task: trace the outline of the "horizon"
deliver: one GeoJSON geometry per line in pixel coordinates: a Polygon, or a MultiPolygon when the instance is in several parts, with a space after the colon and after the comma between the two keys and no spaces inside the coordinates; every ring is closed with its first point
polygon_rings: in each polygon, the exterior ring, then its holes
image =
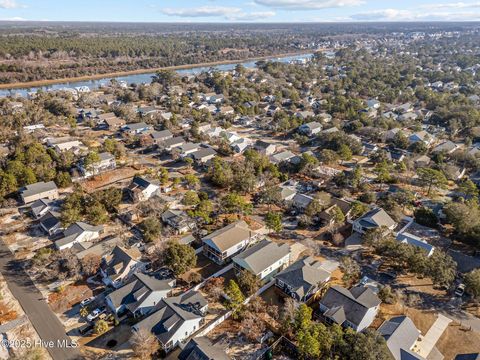
{"type": "Polygon", "coordinates": [[[221,3],[217,0],[201,2],[190,0],[138,0],[134,2],[125,0],[107,0],[100,2],[92,0],[86,0],[81,3],[70,3],[66,5],[62,0],[0,0],[0,21],[25,22],[96,22],[132,23],[333,23],[408,22],[480,22],[480,1],[446,1],[421,0],[417,2],[408,0],[401,3],[390,1],[368,0],[226,0],[221,3]]]}

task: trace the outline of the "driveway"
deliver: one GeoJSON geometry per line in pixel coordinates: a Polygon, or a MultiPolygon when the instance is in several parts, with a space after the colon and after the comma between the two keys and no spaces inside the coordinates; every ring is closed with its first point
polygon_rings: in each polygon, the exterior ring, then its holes
{"type": "MultiPolygon", "coordinates": [[[[37,332],[44,346],[54,360],[60,360],[79,359],[83,358],[78,349],[68,347],[67,344],[71,344],[71,339],[66,335],[65,330],[58,318],[43,299],[43,295],[36,287],[21,265],[14,258],[12,254],[5,244],[0,241],[0,271],[4,277],[12,294],[18,301],[37,332]]],[[[40,344],[34,344],[41,346],[40,344]]]]}
{"type": "Polygon", "coordinates": [[[452,320],[448,318],[441,314],[438,314],[438,318],[430,328],[426,334],[414,345],[417,353],[425,358],[429,355],[442,335],[452,320]]]}

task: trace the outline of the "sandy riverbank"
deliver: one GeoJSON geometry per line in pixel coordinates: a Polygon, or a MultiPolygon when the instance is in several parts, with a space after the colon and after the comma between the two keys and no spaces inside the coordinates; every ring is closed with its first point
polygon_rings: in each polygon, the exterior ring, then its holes
{"type": "Polygon", "coordinates": [[[162,70],[178,70],[195,68],[200,67],[207,67],[221,65],[241,63],[251,61],[255,61],[286,57],[311,53],[313,52],[312,50],[287,53],[265,56],[241,59],[229,60],[191,64],[164,67],[158,68],[140,69],[128,71],[124,71],[98,74],[76,77],[45,80],[40,80],[28,82],[20,82],[16,83],[0,84],[0,89],[16,89],[47,86],[55,84],[94,80],[119,77],[139,74],[152,73],[162,70]]]}

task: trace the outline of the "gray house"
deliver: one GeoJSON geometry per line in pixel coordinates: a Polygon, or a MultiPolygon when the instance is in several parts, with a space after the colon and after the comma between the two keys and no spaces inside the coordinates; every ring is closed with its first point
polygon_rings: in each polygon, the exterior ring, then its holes
{"type": "Polygon", "coordinates": [[[155,307],[146,318],[136,324],[132,327],[133,331],[137,331],[141,329],[145,329],[153,333],[159,341],[163,350],[166,352],[173,350],[180,342],[183,342],[200,329],[203,324],[208,307],[207,301],[198,291],[189,291],[178,296],[162,299],[155,307]]]}
{"type": "Polygon", "coordinates": [[[20,195],[22,200],[24,204],[28,204],[40,199],[48,199],[53,200],[59,197],[57,185],[52,181],[47,182],[39,182],[32,184],[26,186],[20,190],[20,195]]]}
{"type": "Polygon", "coordinates": [[[319,290],[322,285],[329,281],[331,273],[321,267],[321,263],[315,260],[311,257],[304,257],[286,268],[275,276],[275,285],[279,288],[286,294],[298,301],[306,301],[319,290]]]}
{"type": "Polygon", "coordinates": [[[289,244],[279,244],[266,240],[262,240],[233,258],[234,268],[237,272],[244,270],[251,272],[261,280],[267,280],[285,267],[289,265],[291,250],[289,244]]]}
{"type": "Polygon", "coordinates": [[[383,226],[390,230],[394,230],[398,224],[381,208],[376,208],[371,210],[353,222],[353,231],[363,234],[368,230],[378,228],[383,226]]]}
{"type": "Polygon", "coordinates": [[[374,320],[378,312],[381,301],[373,291],[369,288],[361,286],[354,287],[350,290],[344,288],[336,285],[329,288],[319,303],[319,312],[326,322],[331,323],[336,323],[342,326],[351,328],[356,331],[361,331],[370,326],[374,320]]]}
{"type": "Polygon", "coordinates": [[[226,354],[225,349],[221,346],[217,344],[213,344],[209,338],[205,337],[195,337],[190,340],[185,347],[178,357],[179,360],[230,360],[231,358],[226,354]]]}
{"type": "Polygon", "coordinates": [[[406,316],[398,316],[384,322],[378,329],[378,332],[385,338],[387,345],[395,360],[414,359],[423,359],[419,355],[414,353],[411,351],[420,335],[420,331],[415,326],[411,319],[406,316]]]}
{"type": "Polygon", "coordinates": [[[107,295],[106,302],[110,309],[116,314],[120,313],[124,311],[128,311],[135,316],[142,316],[147,314],[163,299],[169,296],[176,283],[174,278],[163,279],[155,277],[155,275],[149,275],[141,273],[135,273],[130,281],[124,285],[107,295]]]}

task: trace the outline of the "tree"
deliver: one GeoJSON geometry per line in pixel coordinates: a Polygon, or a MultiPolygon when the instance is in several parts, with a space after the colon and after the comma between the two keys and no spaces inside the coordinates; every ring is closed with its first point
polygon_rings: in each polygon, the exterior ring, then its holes
{"type": "Polygon", "coordinates": [[[56,185],[62,188],[68,187],[72,182],[71,177],[69,173],[65,171],[62,171],[57,173],[55,180],[56,185]]]}
{"type": "Polygon", "coordinates": [[[464,279],[466,287],[466,291],[473,296],[475,300],[479,300],[480,298],[480,269],[475,269],[465,275],[464,279]]]}
{"type": "Polygon", "coordinates": [[[455,279],[456,275],[456,263],[448,254],[443,251],[439,249],[435,249],[435,250],[429,259],[429,268],[426,275],[432,279],[433,283],[439,286],[445,286],[447,287],[451,285],[455,279]]]}
{"type": "Polygon", "coordinates": [[[338,154],[343,161],[348,161],[352,159],[352,151],[348,145],[344,144],[342,144],[339,149],[338,152],[338,154]]]}
{"type": "Polygon", "coordinates": [[[95,334],[99,335],[103,334],[108,331],[109,327],[108,323],[105,320],[101,319],[97,321],[94,326],[94,330],[95,334]]]}
{"type": "Polygon", "coordinates": [[[310,326],[312,318],[312,314],[313,310],[308,306],[306,304],[302,303],[297,309],[295,313],[294,320],[294,327],[296,331],[307,330],[310,326]]]}
{"type": "Polygon", "coordinates": [[[190,188],[193,188],[197,186],[200,182],[199,178],[193,174],[186,174],[184,178],[190,188]]]}
{"type": "Polygon", "coordinates": [[[99,155],[98,152],[94,151],[91,151],[84,159],[84,166],[87,171],[92,173],[94,174],[95,165],[99,164],[101,160],[99,155]]]}
{"type": "Polygon", "coordinates": [[[84,318],[87,317],[90,311],[89,311],[88,307],[81,307],[79,311],[80,316],[84,318]]]}
{"type": "Polygon", "coordinates": [[[168,267],[178,276],[188,271],[195,266],[197,261],[197,257],[194,249],[190,245],[186,244],[180,244],[176,242],[170,242],[165,250],[164,255],[164,261],[166,266],[168,267]]]}
{"type": "Polygon", "coordinates": [[[233,311],[232,318],[238,318],[239,312],[245,300],[245,298],[237,283],[232,279],[231,279],[225,289],[225,292],[228,297],[227,308],[233,311]]]}
{"type": "Polygon", "coordinates": [[[465,197],[478,197],[479,193],[477,186],[469,179],[464,179],[458,186],[458,192],[460,192],[465,197]]]}
{"type": "Polygon", "coordinates": [[[347,336],[350,347],[349,350],[349,358],[357,360],[391,360],[392,356],[387,346],[384,338],[377,332],[367,328],[364,332],[358,333],[351,333],[347,336]]]}
{"type": "Polygon", "coordinates": [[[434,228],[436,227],[438,223],[438,219],[437,217],[431,209],[426,207],[421,207],[416,209],[415,208],[414,215],[415,221],[420,224],[425,226],[434,228]]]}
{"type": "Polygon", "coordinates": [[[423,185],[428,187],[427,196],[429,196],[433,187],[442,188],[446,186],[448,182],[445,176],[441,171],[429,168],[419,168],[417,171],[417,175],[419,176],[420,180],[423,184],[423,185]]]}
{"type": "Polygon", "coordinates": [[[258,313],[254,313],[247,311],[243,316],[241,324],[241,331],[246,337],[250,341],[258,341],[258,340],[266,330],[265,322],[258,318],[258,313]]]}
{"type": "Polygon", "coordinates": [[[352,204],[351,214],[353,218],[359,217],[366,213],[368,210],[368,206],[365,204],[359,201],[354,201],[352,204]]]}
{"type": "Polygon", "coordinates": [[[100,267],[101,262],[101,258],[99,255],[93,254],[88,254],[80,260],[80,262],[82,266],[82,270],[84,274],[88,276],[92,276],[96,274],[98,271],[100,267]]]}
{"type": "Polygon", "coordinates": [[[160,236],[162,228],[162,226],[159,220],[153,217],[149,217],[139,224],[139,227],[142,233],[143,237],[146,242],[151,242],[155,240],[160,236]]]}
{"type": "Polygon", "coordinates": [[[87,213],[87,218],[90,223],[94,225],[98,225],[106,223],[108,220],[108,214],[103,204],[102,204],[98,202],[95,202],[89,206],[88,215],[87,213]]]}
{"type": "Polygon", "coordinates": [[[185,193],[182,201],[184,205],[190,206],[199,204],[200,202],[200,200],[198,195],[195,191],[191,191],[191,190],[185,193]]]}
{"type": "Polygon", "coordinates": [[[247,202],[244,197],[243,197],[237,193],[229,193],[221,199],[221,206],[224,213],[247,214],[251,212],[252,208],[252,204],[247,202]]]}
{"type": "Polygon", "coordinates": [[[283,227],[282,221],[282,217],[281,213],[277,212],[269,212],[266,214],[265,221],[266,225],[268,229],[272,230],[276,233],[278,233],[282,231],[283,227]]]}
{"type": "Polygon", "coordinates": [[[257,276],[254,275],[254,274],[247,270],[242,270],[238,276],[237,275],[238,283],[238,284],[244,293],[248,296],[249,296],[253,294],[260,288],[260,281],[257,276]]]}
{"type": "Polygon", "coordinates": [[[342,280],[350,286],[354,283],[359,280],[360,276],[361,273],[359,264],[353,259],[349,257],[345,256],[341,258],[340,263],[340,267],[343,273],[343,277],[342,280]]]}
{"type": "Polygon", "coordinates": [[[218,277],[208,278],[203,288],[204,291],[215,300],[219,300],[224,292],[224,278],[218,277]]]}
{"type": "Polygon", "coordinates": [[[388,285],[384,286],[379,290],[379,291],[378,295],[382,302],[389,304],[395,304],[397,301],[397,297],[395,293],[393,293],[391,287],[388,285]]]}
{"type": "Polygon", "coordinates": [[[160,345],[157,339],[151,332],[144,328],[141,328],[137,331],[135,331],[129,340],[133,351],[136,356],[141,359],[149,359],[160,349],[160,345]]]}
{"type": "Polygon", "coordinates": [[[187,282],[189,286],[193,283],[198,283],[202,280],[202,276],[197,272],[190,272],[187,277],[186,282],[187,282]]]}

